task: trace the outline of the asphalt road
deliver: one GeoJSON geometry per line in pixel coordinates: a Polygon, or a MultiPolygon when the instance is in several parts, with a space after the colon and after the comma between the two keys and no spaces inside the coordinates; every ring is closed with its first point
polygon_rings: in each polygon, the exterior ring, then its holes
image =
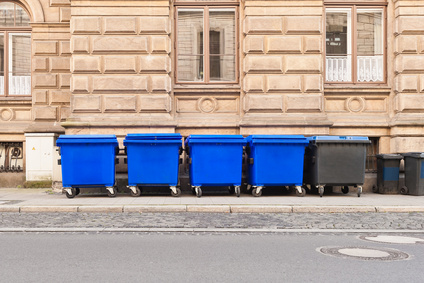
{"type": "MultiPolygon", "coordinates": [[[[17,233],[0,233],[0,274],[2,282],[423,282],[424,252],[424,243],[404,244],[378,243],[359,239],[360,234],[332,233],[321,234],[303,233],[284,233],[274,234],[252,233],[229,233],[223,234],[203,233],[17,233]],[[326,255],[318,251],[323,247],[356,247],[398,250],[406,254],[408,259],[383,261],[381,256],[385,254],[385,250],[366,258],[326,255]]],[[[424,233],[417,233],[414,237],[424,238],[424,233]]]]}

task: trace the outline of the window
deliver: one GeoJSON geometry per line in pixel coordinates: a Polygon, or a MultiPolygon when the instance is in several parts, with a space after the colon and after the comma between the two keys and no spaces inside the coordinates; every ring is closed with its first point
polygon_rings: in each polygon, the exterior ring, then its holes
{"type": "Polygon", "coordinates": [[[216,83],[236,83],[237,79],[237,65],[236,48],[237,44],[236,29],[236,7],[199,6],[195,7],[177,7],[176,34],[177,50],[176,67],[177,65],[176,77],[178,83],[199,83],[203,84],[216,83]]]}
{"type": "Polygon", "coordinates": [[[378,7],[361,7],[355,5],[351,7],[331,8],[326,8],[326,82],[331,83],[381,83],[385,81],[385,58],[384,25],[384,8],[378,7]]]}
{"type": "Polygon", "coordinates": [[[31,30],[29,24],[30,20],[26,11],[18,5],[10,2],[2,2],[0,5],[0,96],[31,95],[31,30]]]}

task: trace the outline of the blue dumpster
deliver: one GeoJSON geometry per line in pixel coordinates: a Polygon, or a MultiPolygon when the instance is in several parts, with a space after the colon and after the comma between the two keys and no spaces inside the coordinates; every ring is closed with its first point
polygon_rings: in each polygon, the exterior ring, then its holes
{"type": "Polygon", "coordinates": [[[80,187],[106,187],[108,191],[108,195],[112,197],[116,196],[117,191],[114,187],[115,183],[115,157],[118,150],[118,142],[115,135],[62,135],[57,139],[57,144],[60,148],[62,171],[62,181],[64,189],[68,198],[72,198],[79,194],[80,187]]]}
{"type": "Polygon", "coordinates": [[[189,169],[191,186],[198,197],[202,195],[201,186],[233,186],[237,196],[240,196],[240,188],[242,180],[242,171],[243,147],[246,142],[242,135],[190,135],[185,141],[186,149],[189,155],[189,169]]]}
{"type": "Polygon", "coordinates": [[[177,187],[178,183],[179,159],[180,151],[182,147],[182,135],[172,133],[168,134],[128,134],[124,141],[127,153],[128,167],[128,183],[132,197],[141,195],[141,186],[169,186],[171,190],[171,195],[178,196],[181,194],[181,189],[177,187]]]}
{"type": "Polygon", "coordinates": [[[248,174],[248,183],[252,188],[252,194],[255,196],[260,196],[264,186],[296,186],[296,192],[298,196],[304,196],[306,192],[304,188],[301,187],[303,182],[303,167],[305,147],[309,144],[308,139],[301,135],[252,135],[247,138],[247,150],[249,159],[248,174]]]}
{"type": "Polygon", "coordinates": [[[357,187],[357,192],[358,198],[361,194],[365,176],[366,152],[367,146],[371,143],[367,137],[351,136],[315,136],[308,138],[309,144],[305,151],[304,178],[304,184],[310,185],[313,188],[318,188],[319,195],[322,197],[325,186],[341,186],[344,194],[349,193],[349,186],[357,187]]]}

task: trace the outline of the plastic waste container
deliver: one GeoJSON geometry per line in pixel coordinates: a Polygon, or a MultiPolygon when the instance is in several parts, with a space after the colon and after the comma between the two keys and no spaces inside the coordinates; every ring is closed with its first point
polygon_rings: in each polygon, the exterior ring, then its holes
{"type": "Polygon", "coordinates": [[[115,160],[116,154],[119,149],[117,139],[115,135],[61,135],[57,140],[56,144],[60,149],[62,172],[62,179],[63,187],[68,198],[72,198],[79,194],[81,187],[106,187],[109,197],[115,197],[118,191],[114,188],[115,182],[115,160]]]}
{"type": "Polygon", "coordinates": [[[188,162],[189,166],[190,183],[195,194],[200,198],[202,194],[202,186],[233,186],[237,196],[240,196],[240,189],[242,178],[242,171],[243,149],[246,142],[242,135],[190,135],[185,142],[185,149],[189,156],[188,162]]]}
{"type": "Polygon", "coordinates": [[[262,190],[265,186],[296,186],[296,194],[299,196],[304,196],[306,192],[302,187],[303,177],[303,168],[305,147],[308,145],[308,141],[303,135],[251,135],[246,138],[247,144],[246,150],[248,154],[248,183],[252,188],[252,196],[261,196],[262,190]]]}
{"type": "Polygon", "coordinates": [[[317,187],[321,198],[323,194],[325,186],[342,186],[342,192],[346,194],[349,192],[349,186],[354,186],[358,188],[357,192],[358,198],[361,194],[365,176],[366,148],[370,142],[367,137],[345,136],[315,136],[308,138],[309,144],[305,151],[304,180],[304,184],[313,187],[317,187]]]}
{"type": "Polygon", "coordinates": [[[398,154],[376,154],[377,160],[377,185],[373,187],[373,192],[377,193],[386,194],[400,194],[399,181],[399,172],[400,162],[403,157],[398,154]]]}
{"type": "Polygon", "coordinates": [[[178,186],[179,158],[182,148],[182,135],[171,133],[169,134],[128,134],[123,142],[126,148],[128,167],[128,183],[130,190],[131,196],[140,196],[141,192],[141,186],[170,186],[172,196],[177,196],[181,195],[181,190],[178,186]]]}
{"type": "Polygon", "coordinates": [[[412,152],[410,153],[403,154],[404,158],[405,176],[405,186],[401,188],[401,194],[408,194],[418,196],[424,195],[424,153],[416,153],[412,152]]]}

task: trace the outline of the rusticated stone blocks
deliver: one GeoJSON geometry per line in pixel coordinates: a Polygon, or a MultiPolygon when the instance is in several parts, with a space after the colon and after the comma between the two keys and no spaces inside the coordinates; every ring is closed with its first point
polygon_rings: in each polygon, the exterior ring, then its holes
{"type": "Polygon", "coordinates": [[[271,7],[264,3],[263,7],[247,4],[243,29],[245,36],[243,43],[243,49],[245,56],[243,64],[245,76],[243,83],[243,90],[246,94],[244,100],[244,111],[251,113],[291,112],[295,113],[322,112],[322,100],[323,82],[322,78],[323,54],[322,42],[323,27],[322,23],[323,15],[319,7],[310,8],[298,7],[294,4],[287,5],[274,3],[271,7]],[[305,14],[298,13],[305,10],[305,14]]]}
{"type": "Polygon", "coordinates": [[[71,90],[74,96],[71,102],[72,113],[112,113],[117,112],[126,113],[171,112],[171,106],[169,93],[171,92],[171,60],[169,56],[171,45],[169,35],[171,31],[171,22],[168,15],[135,16],[130,14],[126,15],[113,15],[109,14],[105,15],[88,16],[84,15],[74,17],[71,21],[71,26],[72,74],[71,90]]]}

